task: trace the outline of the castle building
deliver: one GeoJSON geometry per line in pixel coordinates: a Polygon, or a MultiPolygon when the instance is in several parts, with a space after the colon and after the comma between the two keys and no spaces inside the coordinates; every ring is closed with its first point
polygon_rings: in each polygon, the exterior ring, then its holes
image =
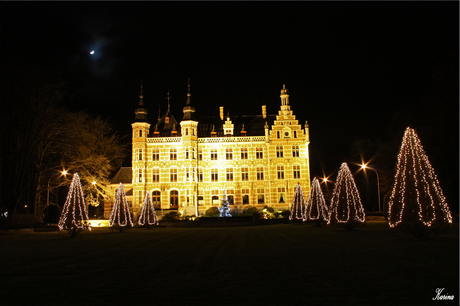
{"type": "MultiPolygon", "coordinates": [[[[115,189],[120,182],[124,182],[134,217],[139,215],[146,192],[150,192],[156,210],[178,210],[184,215],[203,215],[209,207],[219,207],[225,190],[232,212],[241,212],[250,207],[263,208],[267,206],[278,210],[289,209],[298,182],[307,195],[310,189],[309,149],[309,128],[306,121],[303,129],[290,107],[288,90],[283,86],[280,93],[281,105],[277,115],[267,114],[266,105],[261,105],[261,115],[224,115],[224,106],[216,107],[216,116],[197,118],[194,108],[191,103],[190,82],[189,82],[186,102],[183,111],[182,119],[179,123],[170,111],[168,94],[168,109],[163,116],[159,115],[156,123],[152,126],[147,119],[148,112],[144,105],[141,84],[141,93],[138,107],[135,111],[135,120],[132,124],[132,167],[122,167],[112,181],[115,189]]],[[[105,215],[110,216],[111,207],[106,207],[105,215]]]]}

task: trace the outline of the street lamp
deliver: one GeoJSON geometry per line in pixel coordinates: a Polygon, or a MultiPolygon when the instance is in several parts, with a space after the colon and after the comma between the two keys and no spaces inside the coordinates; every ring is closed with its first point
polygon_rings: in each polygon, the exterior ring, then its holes
{"type": "Polygon", "coordinates": [[[378,198],[379,212],[381,212],[380,195],[379,178],[378,172],[374,169],[369,167],[365,164],[362,164],[361,167],[363,170],[368,169],[369,169],[375,172],[377,176],[377,180],[378,194],[378,198]]]}

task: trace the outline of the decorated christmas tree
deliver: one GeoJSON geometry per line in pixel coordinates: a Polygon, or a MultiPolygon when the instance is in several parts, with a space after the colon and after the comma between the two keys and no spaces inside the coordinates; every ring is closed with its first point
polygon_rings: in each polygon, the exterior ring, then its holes
{"type": "Polygon", "coordinates": [[[74,237],[81,231],[86,229],[91,230],[91,228],[88,223],[88,216],[80,179],[76,172],[73,177],[65,203],[59,220],[58,227],[61,232],[64,229],[68,230],[70,236],[74,237]]]}
{"type": "Polygon", "coordinates": [[[222,206],[218,208],[218,209],[220,213],[219,217],[232,217],[232,215],[230,213],[230,208],[228,199],[225,188],[224,191],[224,195],[222,201],[222,206]]]}
{"type": "Polygon", "coordinates": [[[295,219],[299,220],[303,220],[304,216],[306,212],[306,201],[301,187],[299,183],[296,187],[295,193],[293,199],[291,210],[291,213],[289,217],[289,220],[295,220],[295,219]]]}
{"type": "Polygon", "coordinates": [[[141,213],[139,217],[138,224],[141,226],[147,225],[148,228],[152,225],[158,225],[158,219],[152,202],[148,190],[145,197],[144,203],[142,207],[141,213]]]}
{"type": "Polygon", "coordinates": [[[334,188],[333,195],[329,212],[329,219],[328,224],[333,223],[345,224],[347,229],[353,229],[356,223],[360,223],[365,222],[365,214],[357,188],[352,175],[346,163],[343,163],[340,168],[334,188]]]}
{"type": "Polygon", "coordinates": [[[127,202],[126,194],[124,188],[124,186],[121,182],[117,191],[115,202],[113,206],[109,222],[109,226],[119,229],[120,233],[125,228],[132,227],[133,225],[131,218],[128,201],[127,202]]]}
{"type": "Polygon", "coordinates": [[[405,132],[400,150],[398,156],[398,161],[396,170],[394,187],[389,201],[388,220],[390,227],[398,226],[408,231],[417,236],[423,236],[429,233],[429,228],[437,224],[452,223],[452,216],[436,175],[434,170],[431,165],[418,137],[415,131],[408,127],[405,132]]]}
{"type": "Polygon", "coordinates": [[[321,226],[321,222],[329,220],[328,210],[324,196],[320,186],[320,184],[317,178],[314,178],[307,202],[307,208],[303,218],[303,221],[311,220],[316,222],[317,226],[321,226]]]}

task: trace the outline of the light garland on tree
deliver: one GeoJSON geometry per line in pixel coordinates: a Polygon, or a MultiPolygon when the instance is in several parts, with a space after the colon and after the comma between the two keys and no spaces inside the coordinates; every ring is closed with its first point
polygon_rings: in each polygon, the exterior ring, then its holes
{"type": "Polygon", "coordinates": [[[388,221],[391,228],[406,220],[412,222],[411,218],[416,218],[426,226],[430,227],[434,223],[439,222],[446,223],[452,223],[452,216],[436,175],[421,144],[420,140],[414,130],[408,127],[405,132],[398,156],[398,161],[393,190],[390,198],[388,210],[389,217],[388,221]]]}
{"type": "Polygon", "coordinates": [[[317,178],[314,178],[307,202],[307,208],[302,221],[313,220],[319,220],[328,221],[329,219],[328,207],[327,207],[324,196],[317,178]]]}
{"type": "Polygon", "coordinates": [[[296,187],[296,188],[292,203],[291,212],[290,217],[289,215],[289,220],[293,220],[295,219],[299,220],[303,220],[304,216],[306,212],[306,201],[301,187],[299,183],[296,187]]]}
{"type": "Polygon", "coordinates": [[[142,226],[145,224],[150,225],[158,225],[158,217],[157,217],[155,209],[150,197],[149,191],[147,191],[144,202],[138,222],[139,225],[142,226]]]}
{"type": "Polygon", "coordinates": [[[58,225],[59,230],[61,231],[64,229],[75,232],[77,230],[92,230],[88,223],[89,218],[88,217],[84,196],[80,181],[79,175],[75,173],[72,180],[63,209],[61,213],[60,219],[58,225]]]}
{"type": "Polygon", "coordinates": [[[329,211],[329,219],[328,224],[333,223],[365,222],[365,214],[357,188],[352,175],[346,163],[342,163],[337,178],[329,211]]]}
{"type": "Polygon", "coordinates": [[[220,207],[218,207],[218,209],[220,213],[219,217],[232,217],[231,213],[230,215],[230,210],[229,203],[225,187],[224,189],[224,195],[222,201],[222,206],[220,207]]]}
{"type": "Polygon", "coordinates": [[[132,227],[133,225],[129,209],[129,206],[124,188],[124,186],[121,182],[117,191],[115,202],[113,206],[109,222],[109,228],[114,226],[122,228],[125,227],[132,227]]]}

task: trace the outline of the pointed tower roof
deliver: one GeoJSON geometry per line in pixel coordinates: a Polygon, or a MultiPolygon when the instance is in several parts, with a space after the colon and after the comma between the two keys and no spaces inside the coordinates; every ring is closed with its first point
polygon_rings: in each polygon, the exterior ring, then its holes
{"type": "Polygon", "coordinates": [[[135,111],[135,121],[138,122],[146,122],[147,120],[147,109],[144,108],[143,95],[143,84],[141,79],[140,93],[139,98],[140,98],[139,102],[139,106],[135,111]]]}
{"type": "Polygon", "coordinates": [[[171,132],[176,130],[178,132],[175,127],[178,123],[176,119],[174,117],[170,110],[170,97],[169,92],[168,90],[167,96],[168,104],[168,108],[165,114],[159,118],[158,117],[158,121],[154,127],[154,132],[159,132],[159,136],[162,137],[169,137],[171,134],[171,132]]]}
{"type": "Polygon", "coordinates": [[[184,116],[183,117],[183,121],[190,120],[194,120],[195,118],[194,114],[195,112],[195,108],[190,105],[191,96],[190,89],[190,79],[188,79],[188,89],[186,106],[183,109],[184,116]]]}

